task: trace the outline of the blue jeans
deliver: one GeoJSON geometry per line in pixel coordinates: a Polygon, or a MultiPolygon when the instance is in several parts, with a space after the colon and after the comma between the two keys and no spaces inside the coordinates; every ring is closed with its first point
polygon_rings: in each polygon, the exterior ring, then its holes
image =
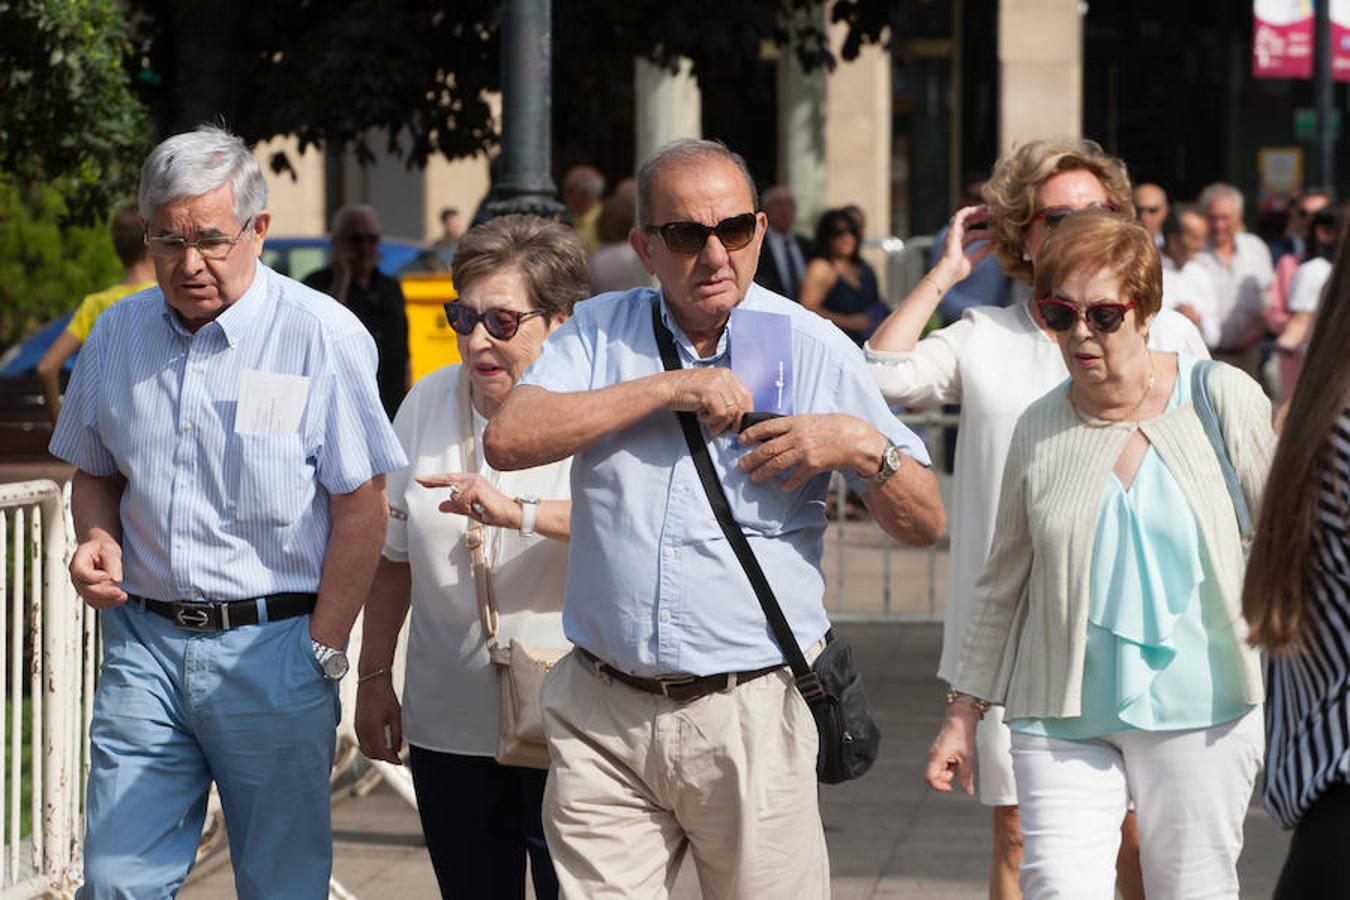
{"type": "Polygon", "coordinates": [[[339,702],[336,685],[324,679],[311,650],[307,615],[215,633],[191,633],[162,617],[130,604],[101,612],[104,653],[91,727],[91,769],[88,787],[83,898],[159,898],[175,894],[191,867],[203,824],[210,784],[216,781],[224,813],[239,898],[326,898],[332,862],[329,777],[334,754],[339,702]]]}
{"type": "Polygon", "coordinates": [[[535,895],[538,900],[557,900],[558,884],[544,836],[541,819],[542,797],[547,771],[502,765],[490,758],[438,752],[410,745],[409,762],[426,842],[443,898],[465,898],[469,900],[522,900],[525,896],[525,860],[528,853],[535,895]]]}

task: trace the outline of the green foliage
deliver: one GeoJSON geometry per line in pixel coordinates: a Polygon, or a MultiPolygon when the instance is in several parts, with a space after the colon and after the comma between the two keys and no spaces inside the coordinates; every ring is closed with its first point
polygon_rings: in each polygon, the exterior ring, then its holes
{"type": "Polygon", "coordinates": [[[65,215],[85,225],[102,220],[115,201],[133,190],[149,137],[145,110],[131,93],[124,61],[130,51],[124,14],[117,0],[0,0],[0,170],[27,182],[62,181],[66,184],[65,215]]]}
{"type": "Polygon", "coordinates": [[[16,179],[0,177],[0,348],[14,342],[34,328],[74,307],[86,294],[99,290],[120,279],[124,273],[111,245],[106,221],[92,227],[62,224],[69,216],[65,198],[54,188],[33,184],[21,185],[16,179]]]}

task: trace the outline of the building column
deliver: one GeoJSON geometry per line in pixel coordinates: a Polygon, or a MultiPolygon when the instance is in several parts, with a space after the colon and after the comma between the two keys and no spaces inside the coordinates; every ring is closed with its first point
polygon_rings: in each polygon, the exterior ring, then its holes
{"type": "MultiPolygon", "coordinates": [[[[841,62],[827,78],[824,135],[826,146],[826,204],[833,207],[855,204],[865,212],[868,237],[886,236],[891,232],[891,174],[892,124],[891,61],[889,53],[880,46],[873,44],[864,47],[857,58],[850,62],[841,62]]],[[[830,28],[833,51],[839,57],[847,28],[842,23],[830,28]]]]}
{"type": "Polygon", "coordinates": [[[778,113],[777,117],[778,141],[777,179],[791,190],[796,203],[797,215],[795,225],[797,231],[809,235],[814,233],[816,221],[827,205],[826,106],[826,77],[823,70],[805,72],[794,51],[789,47],[782,51],[777,67],[778,113]]]}
{"type": "Polygon", "coordinates": [[[1018,145],[1037,138],[1080,137],[1082,125],[1082,21],[1080,0],[1000,0],[998,42],[1000,65],[1000,148],[1004,154],[1018,145]]]}
{"type": "Polygon", "coordinates": [[[683,59],[678,72],[672,72],[639,58],[635,64],[635,159],[638,166],[654,151],[672,140],[689,137],[698,138],[702,136],[701,119],[701,95],[696,81],[691,74],[691,63],[683,59]]]}

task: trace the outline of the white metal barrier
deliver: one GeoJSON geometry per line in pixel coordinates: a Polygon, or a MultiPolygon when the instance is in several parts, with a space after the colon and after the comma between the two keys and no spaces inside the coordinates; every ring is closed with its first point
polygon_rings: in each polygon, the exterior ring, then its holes
{"type": "Polygon", "coordinates": [[[87,741],[95,661],[94,619],[76,599],[67,577],[69,521],[62,488],[51,480],[0,485],[0,544],[5,550],[6,573],[0,593],[0,694],[5,698],[7,722],[0,734],[0,832],[3,836],[3,853],[0,857],[0,892],[5,897],[71,896],[78,881],[83,809],[81,787],[88,762],[87,741]],[[29,792],[28,823],[24,822],[23,792],[29,792]]]}

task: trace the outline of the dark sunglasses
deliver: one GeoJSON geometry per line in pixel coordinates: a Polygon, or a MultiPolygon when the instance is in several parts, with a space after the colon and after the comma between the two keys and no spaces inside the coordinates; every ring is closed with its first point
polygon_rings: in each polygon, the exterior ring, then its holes
{"type": "Polygon", "coordinates": [[[753,240],[757,226],[756,213],[750,212],[723,219],[713,226],[690,221],[678,221],[657,225],[645,225],[644,231],[658,234],[670,252],[694,256],[702,251],[710,235],[715,235],[726,250],[731,251],[742,249],[753,240]]]}
{"type": "Polygon", "coordinates": [[[1161,212],[1163,208],[1160,204],[1156,206],[1136,206],[1137,213],[1144,214],[1155,215],[1161,212]]]}
{"type": "Polygon", "coordinates": [[[1032,222],[1042,218],[1045,222],[1047,231],[1051,231],[1066,218],[1071,214],[1082,209],[1104,209],[1117,214],[1120,210],[1114,203],[1105,202],[1103,203],[1093,203],[1080,207],[1061,205],[1046,207],[1039,210],[1032,216],[1032,222]]]}
{"type": "Polygon", "coordinates": [[[445,303],[443,307],[448,323],[456,333],[466,336],[471,335],[477,325],[481,321],[489,335],[499,340],[506,341],[514,337],[522,321],[535,316],[546,315],[544,310],[519,311],[498,307],[491,307],[480,312],[459,302],[445,303]]]}
{"type": "Polygon", "coordinates": [[[1080,319],[1085,320],[1091,329],[1097,332],[1106,334],[1113,333],[1119,329],[1128,310],[1135,308],[1139,304],[1136,297],[1127,303],[1102,303],[1094,304],[1082,309],[1071,303],[1054,299],[1041,299],[1037,301],[1041,316],[1047,326],[1058,333],[1071,330],[1080,319]]]}

